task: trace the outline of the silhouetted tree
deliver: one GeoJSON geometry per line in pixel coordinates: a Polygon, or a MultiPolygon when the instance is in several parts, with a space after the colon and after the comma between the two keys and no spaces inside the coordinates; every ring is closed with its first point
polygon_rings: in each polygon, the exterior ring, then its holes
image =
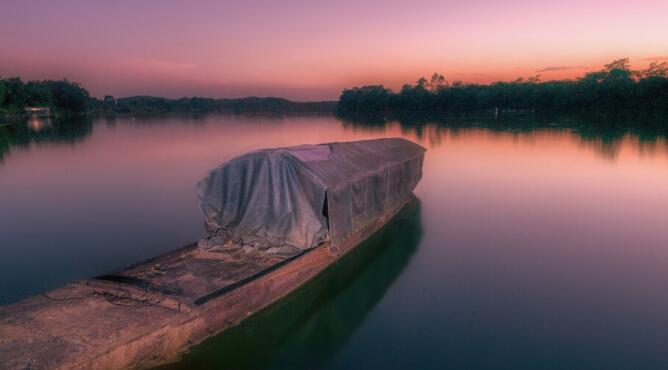
{"type": "Polygon", "coordinates": [[[46,83],[53,95],[54,102],[56,107],[64,110],[76,112],[84,111],[87,107],[89,100],[89,93],[78,84],[70,82],[66,80],[60,81],[47,81],[46,83]]]}
{"type": "Polygon", "coordinates": [[[28,106],[45,106],[56,107],[54,100],[54,95],[47,83],[43,82],[31,81],[25,84],[25,93],[26,99],[24,104],[28,106]]]}
{"type": "Polygon", "coordinates": [[[0,113],[2,110],[4,100],[7,90],[4,80],[3,81],[0,77],[0,113]]]}
{"type": "Polygon", "coordinates": [[[668,62],[664,62],[658,63],[660,62],[652,62],[647,69],[641,72],[641,78],[664,78],[668,77],[668,62]]]}
{"type": "Polygon", "coordinates": [[[447,82],[442,74],[434,73],[431,78],[428,86],[431,92],[436,92],[440,89],[446,87],[447,87],[447,82]]]}
{"type": "Polygon", "coordinates": [[[339,113],[350,113],[363,114],[375,112],[382,112],[388,109],[389,103],[390,91],[381,85],[373,85],[359,88],[347,89],[342,92],[339,101],[344,103],[339,103],[339,108],[343,110],[339,113]]]}

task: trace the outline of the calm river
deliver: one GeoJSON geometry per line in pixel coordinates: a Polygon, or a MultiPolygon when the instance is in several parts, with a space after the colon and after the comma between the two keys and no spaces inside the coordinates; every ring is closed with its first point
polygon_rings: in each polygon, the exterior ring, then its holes
{"type": "Polygon", "coordinates": [[[668,143],[664,137],[604,132],[594,133],[548,126],[498,124],[508,129],[491,129],[472,118],[449,125],[354,124],[323,116],[276,117],[211,115],[201,118],[170,117],[137,119],[127,117],[61,122],[31,121],[24,125],[0,128],[0,304],[6,304],[72,281],[110,271],[194,241],[203,235],[203,219],[198,209],[194,185],[209,169],[234,156],[258,148],[382,137],[401,136],[427,147],[423,179],[415,192],[420,202],[349,257],[292,296],[223,335],[207,341],[172,367],[187,369],[639,369],[668,369],[668,143]]]}

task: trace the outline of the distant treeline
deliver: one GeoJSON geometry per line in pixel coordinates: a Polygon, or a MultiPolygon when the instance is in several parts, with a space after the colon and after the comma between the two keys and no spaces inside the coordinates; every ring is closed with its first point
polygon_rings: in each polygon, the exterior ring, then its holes
{"type": "Polygon", "coordinates": [[[340,97],[336,111],[343,116],[364,116],[405,114],[409,112],[423,112],[429,114],[448,112],[463,112],[481,110],[523,110],[573,112],[574,113],[591,112],[613,113],[623,111],[665,115],[668,111],[668,63],[653,62],[646,70],[639,71],[631,70],[628,59],[620,59],[606,65],[602,70],[588,73],[576,80],[547,81],[541,82],[540,76],[508,82],[497,82],[490,84],[481,84],[465,83],[460,81],[448,82],[443,75],[435,73],[430,80],[420,78],[415,85],[404,85],[399,92],[394,92],[380,85],[358,87],[344,90],[340,97]]]}
{"type": "Polygon", "coordinates": [[[269,97],[265,98],[253,97],[233,99],[191,98],[169,99],[157,97],[143,96],[116,99],[118,100],[104,99],[103,110],[121,113],[148,114],[171,113],[203,113],[218,112],[231,113],[254,112],[283,113],[335,112],[337,102],[295,102],[280,98],[269,97]]]}
{"type": "Polygon", "coordinates": [[[89,93],[78,84],[65,80],[53,81],[49,80],[24,82],[18,77],[4,79],[0,78],[0,114],[16,115],[23,113],[25,107],[50,107],[54,112],[71,113],[122,113],[145,114],[180,113],[238,112],[300,113],[315,112],[335,112],[336,102],[295,102],[279,98],[264,98],[254,97],[234,99],[189,98],[169,99],[159,97],[143,96],[129,97],[116,99],[110,95],[101,100],[91,97],[89,93]]]}

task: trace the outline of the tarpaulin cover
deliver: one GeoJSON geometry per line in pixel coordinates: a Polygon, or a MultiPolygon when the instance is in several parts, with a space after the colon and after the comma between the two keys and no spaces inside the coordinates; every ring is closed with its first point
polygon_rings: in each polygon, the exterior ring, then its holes
{"type": "Polygon", "coordinates": [[[422,166],[425,149],[419,145],[400,138],[390,138],[362,141],[298,146],[285,148],[257,150],[233,159],[217,168],[198,184],[200,203],[210,230],[222,231],[235,243],[266,249],[272,247],[289,247],[303,250],[314,247],[329,239],[334,245],[383,214],[404,202],[422,177],[422,166]]]}

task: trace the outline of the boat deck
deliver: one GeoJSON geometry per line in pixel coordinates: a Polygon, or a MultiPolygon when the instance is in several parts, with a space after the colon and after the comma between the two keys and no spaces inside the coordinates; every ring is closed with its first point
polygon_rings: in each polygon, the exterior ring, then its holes
{"type": "Polygon", "coordinates": [[[202,252],[193,244],[177,251],[115,273],[69,284],[59,289],[0,308],[0,368],[57,368],[62,364],[84,364],[112,349],[140,338],[157,335],[178,335],[178,332],[163,330],[166,325],[189,321],[198,315],[190,314],[208,300],[227,293],[269,272],[295,258],[246,251],[233,247],[202,252]]]}
{"type": "Polygon", "coordinates": [[[200,250],[194,247],[185,248],[178,253],[174,253],[152,261],[128,268],[117,274],[98,276],[96,280],[126,284],[144,290],[146,294],[156,293],[177,299],[188,305],[198,305],[217,292],[229,288],[233,288],[281,264],[290,257],[245,251],[240,247],[217,248],[207,251],[200,250]]]}

